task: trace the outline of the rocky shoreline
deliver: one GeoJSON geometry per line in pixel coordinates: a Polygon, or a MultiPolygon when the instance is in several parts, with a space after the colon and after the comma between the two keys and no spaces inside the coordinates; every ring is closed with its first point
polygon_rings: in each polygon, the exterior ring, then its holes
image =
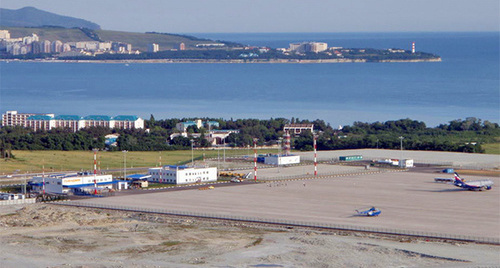
{"type": "Polygon", "coordinates": [[[290,59],[261,60],[257,59],[249,60],[239,59],[223,60],[191,59],[156,59],[134,60],[71,60],[49,59],[36,59],[30,60],[8,59],[0,59],[0,61],[7,62],[34,62],[57,63],[117,63],[121,64],[140,63],[241,63],[284,63],[307,64],[330,63],[352,63],[381,62],[385,63],[424,62],[440,62],[443,60],[440,58],[424,59],[400,60],[391,60],[369,61],[365,59],[324,59],[312,60],[290,59]]]}

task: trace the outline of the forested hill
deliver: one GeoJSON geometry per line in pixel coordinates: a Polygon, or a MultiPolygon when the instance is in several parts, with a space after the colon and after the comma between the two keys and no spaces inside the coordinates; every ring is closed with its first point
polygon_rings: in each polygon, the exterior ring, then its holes
{"type": "MultiPolygon", "coordinates": [[[[315,121],[279,118],[266,120],[250,119],[227,120],[208,118],[202,120],[218,121],[219,125],[218,129],[236,129],[241,131],[237,134],[231,134],[225,141],[228,146],[245,148],[249,145],[253,145],[253,139],[257,137],[259,145],[275,145],[283,134],[284,125],[290,123],[313,123],[315,130],[318,135],[318,150],[324,150],[370,148],[393,149],[400,149],[400,136],[404,137],[404,149],[409,150],[423,150],[469,152],[484,153],[483,144],[499,144],[500,128],[498,124],[474,118],[468,118],[464,120],[456,120],[431,128],[427,127],[424,122],[407,119],[393,121],[369,123],[356,122],[351,126],[346,126],[341,129],[333,129],[330,125],[319,119],[315,121]]],[[[152,151],[166,150],[189,149],[191,145],[190,140],[193,139],[197,148],[210,146],[206,139],[180,136],[170,139],[170,134],[178,132],[175,127],[177,123],[194,119],[192,118],[156,120],[151,116],[150,120],[145,120],[147,131],[142,129],[130,130],[99,128],[86,128],[74,133],[66,129],[56,129],[49,131],[34,132],[30,129],[19,127],[4,127],[0,129],[0,151],[13,150],[90,150],[94,148],[113,150],[152,151]],[[111,133],[116,133],[120,134],[117,147],[106,147],[104,143],[104,136],[111,133]]],[[[292,146],[298,150],[313,150],[313,137],[309,131],[299,136],[292,137],[292,146]]],[[[188,128],[188,133],[208,133],[207,129],[192,126],[188,128]]]]}
{"type": "Polygon", "coordinates": [[[25,7],[15,10],[0,8],[0,26],[21,27],[32,27],[55,26],[67,28],[86,28],[94,30],[100,29],[99,25],[95,23],[82,19],[66,16],[64,16],[41,10],[33,7],[25,7]]]}

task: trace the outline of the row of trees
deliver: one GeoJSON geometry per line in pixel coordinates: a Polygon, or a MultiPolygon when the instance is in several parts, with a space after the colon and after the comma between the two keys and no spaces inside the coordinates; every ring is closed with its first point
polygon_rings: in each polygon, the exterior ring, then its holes
{"type": "MultiPolygon", "coordinates": [[[[226,145],[238,147],[252,146],[254,138],[258,139],[258,145],[267,145],[276,144],[278,139],[284,135],[283,129],[284,125],[289,123],[314,124],[315,131],[318,135],[318,150],[369,148],[399,149],[400,143],[399,137],[404,137],[404,149],[470,152],[483,152],[480,144],[497,142],[500,135],[500,129],[498,124],[474,118],[468,118],[464,120],[456,120],[431,128],[427,127],[424,122],[407,119],[393,121],[369,123],[356,122],[351,126],[346,126],[341,129],[334,129],[327,123],[320,119],[312,121],[306,120],[278,118],[265,120],[251,119],[243,119],[231,120],[203,118],[203,121],[217,121],[220,129],[234,129],[240,132],[229,135],[225,140],[226,145]]],[[[21,127],[5,127],[0,129],[0,150],[2,157],[10,156],[10,150],[90,150],[94,148],[105,149],[105,135],[113,133],[119,134],[116,147],[111,145],[107,150],[119,150],[144,151],[189,149],[193,140],[195,147],[207,147],[211,146],[204,137],[209,129],[193,127],[188,128],[188,132],[192,134],[197,133],[199,137],[184,137],[180,136],[170,139],[170,135],[177,132],[175,125],[179,122],[193,120],[192,118],[155,120],[153,115],[149,120],[145,120],[147,130],[141,129],[125,130],[121,129],[93,128],[86,128],[74,133],[67,129],[56,129],[48,131],[35,131],[21,127]]],[[[297,137],[292,137],[292,146],[300,150],[312,150],[313,140],[312,133],[306,132],[297,137]]]]}

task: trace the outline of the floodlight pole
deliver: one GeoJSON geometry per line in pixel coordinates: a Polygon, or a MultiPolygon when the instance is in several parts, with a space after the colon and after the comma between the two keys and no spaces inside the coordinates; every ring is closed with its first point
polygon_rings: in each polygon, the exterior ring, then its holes
{"type": "Polygon", "coordinates": [[[400,141],[400,146],[401,154],[400,159],[399,163],[400,161],[399,165],[402,166],[401,162],[403,159],[403,141],[404,137],[402,136],[399,137],[400,141]]]}
{"type": "Polygon", "coordinates": [[[194,166],[194,147],[193,143],[194,145],[194,140],[192,139],[190,140],[191,144],[192,158],[192,166],[194,166]]]}
{"type": "Polygon", "coordinates": [[[254,180],[256,183],[257,179],[257,151],[256,147],[257,141],[259,139],[254,138],[253,140],[254,146],[254,180]]]}
{"type": "Polygon", "coordinates": [[[126,150],[121,151],[123,152],[124,156],[124,178],[122,179],[126,180],[126,155],[128,151],[126,150]]]}

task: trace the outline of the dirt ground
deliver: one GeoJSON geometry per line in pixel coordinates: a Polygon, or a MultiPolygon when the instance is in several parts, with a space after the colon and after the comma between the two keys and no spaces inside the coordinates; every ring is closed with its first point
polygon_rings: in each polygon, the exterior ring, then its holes
{"type": "Polygon", "coordinates": [[[33,204],[0,207],[0,267],[7,267],[431,267],[467,267],[483,265],[498,266],[500,262],[499,246],[456,243],[431,242],[314,230],[297,228],[290,229],[222,221],[212,221],[187,218],[59,206],[52,204],[33,204]]]}

